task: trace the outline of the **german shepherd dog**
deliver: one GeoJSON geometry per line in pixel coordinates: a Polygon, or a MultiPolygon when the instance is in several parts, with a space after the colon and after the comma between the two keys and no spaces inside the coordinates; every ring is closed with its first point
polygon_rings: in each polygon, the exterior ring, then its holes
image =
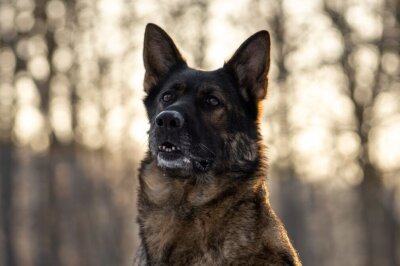
{"type": "Polygon", "coordinates": [[[136,265],[301,265],[297,255],[282,224],[270,206],[266,178],[266,159],[259,129],[259,106],[267,91],[267,77],[270,61],[270,39],[268,31],[260,31],[248,38],[222,68],[212,71],[197,70],[189,67],[174,43],[164,30],[153,24],[148,24],[145,31],[143,56],[145,69],[144,88],[146,95],[144,102],[150,123],[149,138],[149,150],[141,165],[139,176],[138,207],[138,218],[141,242],[135,261],[136,265]]]}

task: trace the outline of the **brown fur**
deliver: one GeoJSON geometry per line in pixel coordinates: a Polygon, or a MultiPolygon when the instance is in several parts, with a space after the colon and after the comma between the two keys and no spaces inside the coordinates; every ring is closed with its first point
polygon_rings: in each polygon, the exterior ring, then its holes
{"type": "Polygon", "coordinates": [[[219,177],[200,184],[189,180],[167,179],[151,159],[147,158],[140,171],[139,210],[138,220],[142,230],[141,237],[146,250],[137,258],[136,265],[301,265],[296,253],[288,239],[286,231],[269,204],[267,186],[265,178],[265,168],[260,169],[255,178],[234,182],[229,178],[219,177]]]}

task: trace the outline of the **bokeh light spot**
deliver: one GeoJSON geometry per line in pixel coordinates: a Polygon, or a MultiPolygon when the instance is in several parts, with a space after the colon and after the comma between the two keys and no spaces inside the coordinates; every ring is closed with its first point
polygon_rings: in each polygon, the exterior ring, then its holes
{"type": "Polygon", "coordinates": [[[72,65],[73,61],[73,57],[72,52],[69,48],[65,47],[64,48],[60,48],[55,51],[52,62],[56,69],[60,72],[65,72],[69,70],[72,65]]]}
{"type": "Polygon", "coordinates": [[[38,55],[34,57],[30,60],[28,64],[28,68],[32,75],[36,80],[44,80],[48,78],[50,73],[49,65],[47,60],[46,57],[38,55]]]}
{"type": "Polygon", "coordinates": [[[28,11],[24,11],[24,12],[19,13],[16,19],[16,25],[19,31],[22,32],[27,32],[31,30],[34,24],[34,19],[32,13],[28,11]]]}

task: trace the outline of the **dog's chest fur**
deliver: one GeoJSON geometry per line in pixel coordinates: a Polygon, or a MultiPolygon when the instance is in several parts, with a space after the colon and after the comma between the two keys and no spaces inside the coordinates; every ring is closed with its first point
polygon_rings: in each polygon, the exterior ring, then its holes
{"type": "Polygon", "coordinates": [[[142,256],[142,260],[146,260],[148,265],[263,265],[267,262],[271,265],[287,265],[280,263],[288,256],[285,244],[285,237],[280,234],[280,224],[276,222],[274,215],[270,209],[265,196],[266,191],[262,184],[251,186],[247,183],[239,186],[222,185],[223,179],[219,178],[214,181],[196,185],[180,180],[169,179],[161,170],[154,166],[154,162],[146,162],[142,168],[140,179],[141,183],[139,207],[139,222],[141,229],[142,244],[145,251],[142,256]]]}

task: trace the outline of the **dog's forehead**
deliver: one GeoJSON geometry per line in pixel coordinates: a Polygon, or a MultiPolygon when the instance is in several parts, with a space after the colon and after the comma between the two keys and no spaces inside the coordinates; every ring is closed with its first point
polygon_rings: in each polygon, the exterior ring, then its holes
{"type": "Polygon", "coordinates": [[[165,85],[166,87],[170,87],[178,84],[193,92],[195,91],[212,88],[212,89],[225,91],[231,84],[225,73],[221,69],[210,71],[205,71],[188,68],[178,72],[171,76],[168,80],[165,85]]]}

